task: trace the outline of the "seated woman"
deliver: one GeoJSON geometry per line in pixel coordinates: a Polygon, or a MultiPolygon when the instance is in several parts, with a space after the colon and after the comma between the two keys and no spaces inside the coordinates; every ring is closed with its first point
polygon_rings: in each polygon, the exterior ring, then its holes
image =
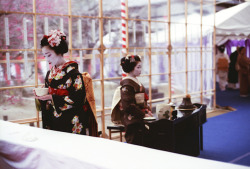
{"type": "Polygon", "coordinates": [[[68,46],[66,42],[66,37],[64,33],[58,30],[51,30],[49,36],[45,35],[41,41],[42,52],[45,57],[47,61],[52,67],[47,73],[45,80],[45,87],[50,89],[48,95],[42,96],[38,96],[34,93],[36,97],[35,98],[40,100],[42,113],[43,128],[48,129],[59,131],[87,135],[86,131],[90,130],[90,135],[97,136],[97,124],[94,116],[88,101],[86,98],[86,93],[82,74],[78,70],[78,65],[75,61],[70,61],[66,62],[63,57],[64,54],[68,52],[68,46]],[[95,128],[91,127],[93,121],[95,128]]]}
{"type": "Polygon", "coordinates": [[[122,122],[125,127],[125,133],[126,131],[125,138],[127,143],[139,145],[146,145],[143,142],[143,138],[146,130],[145,126],[143,122],[143,118],[153,116],[147,104],[148,98],[144,87],[137,78],[141,73],[142,68],[140,56],[136,55],[132,55],[130,56],[126,56],[121,59],[121,65],[124,72],[129,73],[126,77],[122,79],[120,83],[121,87],[120,91],[121,93],[121,107],[123,114],[122,118],[122,122]]]}

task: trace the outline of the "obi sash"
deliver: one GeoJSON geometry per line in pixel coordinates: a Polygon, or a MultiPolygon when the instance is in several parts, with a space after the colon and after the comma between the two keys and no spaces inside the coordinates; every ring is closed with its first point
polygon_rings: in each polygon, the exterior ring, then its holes
{"type": "Polygon", "coordinates": [[[69,94],[68,90],[66,89],[58,89],[49,87],[49,94],[53,94],[61,96],[68,96],[69,94]]]}

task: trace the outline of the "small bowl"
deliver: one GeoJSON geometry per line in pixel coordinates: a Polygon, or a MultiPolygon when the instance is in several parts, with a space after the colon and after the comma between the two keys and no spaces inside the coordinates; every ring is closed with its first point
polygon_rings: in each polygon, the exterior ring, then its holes
{"type": "Polygon", "coordinates": [[[36,95],[39,96],[43,96],[48,94],[48,88],[35,88],[36,95]]]}

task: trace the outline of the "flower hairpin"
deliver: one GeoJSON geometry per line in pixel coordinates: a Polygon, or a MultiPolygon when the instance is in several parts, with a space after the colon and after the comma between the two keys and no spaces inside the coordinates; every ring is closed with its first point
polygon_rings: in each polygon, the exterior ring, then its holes
{"type": "Polygon", "coordinates": [[[62,32],[58,30],[51,30],[48,35],[49,36],[45,35],[43,36],[46,38],[47,38],[49,43],[51,47],[59,46],[59,45],[61,41],[61,39],[66,40],[66,35],[62,32]]]}
{"type": "Polygon", "coordinates": [[[135,58],[133,57],[136,55],[127,55],[125,58],[125,59],[130,61],[131,62],[135,62],[135,58]]]}
{"type": "Polygon", "coordinates": [[[135,62],[135,59],[133,54],[130,59],[130,62],[135,62]]]}

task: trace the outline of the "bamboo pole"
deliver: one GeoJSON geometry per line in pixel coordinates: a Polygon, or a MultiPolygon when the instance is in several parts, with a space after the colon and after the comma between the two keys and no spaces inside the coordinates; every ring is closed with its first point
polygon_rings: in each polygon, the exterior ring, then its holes
{"type": "MultiPolygon", "coordinates": [[[[104,54],[103,37],[103,13],[102,4],[102,0],[99,0],[99,37],[101,50],[100,65],[100,72],[101,88],[101,113],[102,129],[102,133],[105,133],[105,112],[104,108],[105,106],[104,85],[104,69],[103,71],[104,63],[104,54]]],[[[105,138],[105,134],[102,134],[102,137],[105,138]]]]}
{"type": "Polygon", "coordinates": [[[14,52],[27,51],[35,51],[35,49],[0,49],[0,52],[14,52]]]}
{"type": "Polygon", "coordinates": [[[171,0],[168,0],[168,43],[169,41],[168,50],[168,59],[169,57],[168,61],[169,61],[168,63],[169,75],[170,73],[169,78],[169,89],[168,87],[169,93],[169,102],[171,102],[172,98],[171,88],[172,86],[171,75],[172,77],[171,68],[171,55],[172,51],[171,38],[171,0]]]}
{"type": "MultiPolygon", "coordinates": [[[[27,51],[35,51],[35,49],[0,49],[0,52],[12,52],[27,51]]],[[[73,48],[72,51],[85,50],[100,50],[100,48],[73,48]]],[[[128,47],[131,49],[147,49],[150,47],[128,47]]],[[[109,48],[105,48],[108,49],[123,49],[120,47],[111,47],[109,48]]],[[[154,49],[166,49],[166,47],[154,47],[154,49]]],[[[182,49],[182,47],[174,47],[177,49],[182,49]]],[[[41,49],[37,49],[37,51],[41,51],[41,49]]],[[[152,54],[155,53],[156,55],[156,52],[152,52],[152,54]]],[[[194,48],[198,48],[196,47],[191,47],[194,48]]],[[[165,54],[164,52],[160,52],[160,53],[164,53],[165,54]]],[[[191,50],[190,53],[192,52],[191,50]]],[[[148,23],[148,20],[147,21],[148,23]]]]}
{"type": "Polygon", "coordinates": [[[214,68],[213,74],[214,90],[213,103],[213,107],[215,110],[216,106],[216,74],[215,67],[216,63],[215,59],[217,58],[215,58],[216,52],[215,54],[216,48],[216,29],[215,25],[216,21],[216,16],[215,18],[216,14],[215,16],[216,12],[216,0],[214,0],[214,25],[213,40],[213,49],[214,47],[213,54],[213,70],[214,68]]]}
{"type": "Polygon", "coordinates": [[[16,89],[24,88],[33,87],[38,87],[35,85],[29,85],[25,86],[16,86],[6,87],[2,87],[1,86],[0,91],[3,90],[16,89]]]}
{"type": "Polygon", "coordinates": [[[203,0],[201,0],[200,9],[200,13],[201,17],[200,22],[201,22],[200,29],[201,33],[200,31],[200,37],[201,35],[200,40],[200,57],[201,67],[200,65],[201,69],[200,74],[201,80],[200,78],[201,90],[200,88],[201,94],[200,93],[201,103],[202,105],[203,101],[203,59],[202,61],[203,57],[203,46],[202,31],[202,26],[203,28],[202,24],[203,10],[203,0]]]}
{"type": "Polygon", "coordinates": [[[151,56],[152,49],[151,40],[151,0],[148,0],[148,27],[149,43],[148,55],[149,59],[149,95],[150,107],[152,110],[152,83],[151,85],[152,81],[152,56],[151,58],[152,54],[151,56]]]}
{"type": "MultiPolygon", "coordinates": [[[[1,11],[0,9],[0,14],[14,14],[31,15],[35,15],[35,13],[37,17],[37,15],[50,16],[69,17],[71,16],[73,18],[86,18],[95,19],[99,19],[99,17],[97,16],[84,16],[76,15],[62,14],[58,14],[42,13],[26,12],[10,11],[1,11]]],[[[103,19],[114,19],[119,20],[122,18],[120,17],[113,17],[103,16],[103,19]]],[[[129,18],[126,20],[141,21],[148,21],[148,19],[141,19],[133,18],[129,18]]],[[[163,23],[169,23],[166,21],[154,20],[154,22],[163,23]]],[[[178,22],[172,21],[172,23],[180,23],[178,22]]],[[[206,25],[205,23],[204,25],[206,25]]],[[[207,26],[209,26],[208,24],[207,26]]]]}
{"type": "Polygon", "coordinates": [[[187,27],[188,29],[187,24],[187,16],[188,4],[187,0],[185,0],[185,61],[186,61],[185,65],[186,69],[185,67],[185,72],[186,76],[185,77],[186,83],[185,88],[186,86],[185,92],[187,95],[188,91],[188,38],[187,27]]]}
{"type": "MultiPolygon", "coordinates": [[[[33,25],[34,23],[33,29],[34,45],[34,59],[35,65],[34,63],[35,67],[35,85],[37,88],[38,84],[38,72],[37,68],[38,70],[37,53],[37,37],[36,26],[37,28],[36,23],[36,0],[33,0],[33,25]]],[[[39,111],[36,111],[36,117],[37,127],[40,127],[39,119],[40,119],[39,115],[39,111]]]]}
{"type": "MultiPolygon", "coordinates": [[[[16,120],[10,120],[10,122],[22,124],[25,124],[33,122],[37,122],[37,121],[39,122],[37,123],[38,125],[40,121],[42,121],[42,118],[37,119],[37,117],[33,118],[26,119],[16,120]]],[[[40,126],[36,126],[38,127],[40,126]]]]}
{"type": "Polygon", "coordinates": [[[164,73],[154,73],[150,74],[153,76],[154,75],[168,75],[170,74],[166,72],[164,73]]]}
{"type": "Polygon", "coordinates": [[[71,61],[72,59],[72,17],[71,4],[71,0],[68,0],[68,25],[69,23],[68,27],[69,41],[69,55],[71,61]]]}

